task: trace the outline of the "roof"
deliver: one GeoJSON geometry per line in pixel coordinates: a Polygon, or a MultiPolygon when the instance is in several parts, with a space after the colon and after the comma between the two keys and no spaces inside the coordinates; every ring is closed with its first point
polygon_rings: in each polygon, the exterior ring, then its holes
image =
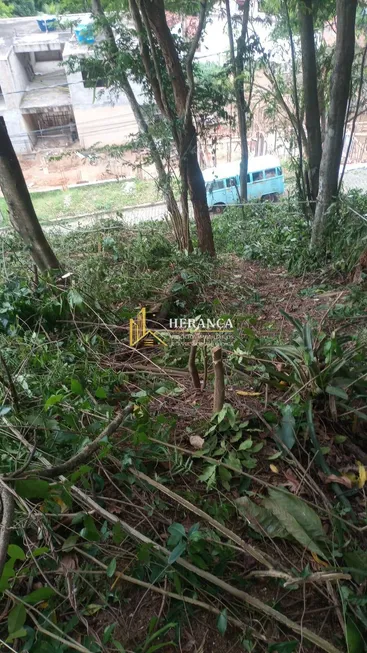
{"type": "MultiPolygon", "coordinates": [[[[222,164],[214,168],[209,168],[203,171],[204,180],[209,181],[215,177],[221,178],[238,175],[240,170],[240,161],[238,161],[222,164]]],[[[248,172],[253,172],[275,167],[281,166],[279,158],[273,155],[265,155],[263,156],[255,157],[248,159],[248,172]]]]}

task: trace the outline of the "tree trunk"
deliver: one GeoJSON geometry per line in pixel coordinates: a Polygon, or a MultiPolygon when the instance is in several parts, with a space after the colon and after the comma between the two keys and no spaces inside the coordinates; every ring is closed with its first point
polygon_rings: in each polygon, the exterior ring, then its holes
{"type": "Polygon", "coordinates": [[[245,1],[243,8],[241,34],[237,41],[237,58],[235,55],[234,41],[229,0],[226,0],[226,9],[231,61],[232,72],[234,79],[238,124],[241,147],[240,180],[240,194],[241,202],[247,202],[247,183],[248,161],[247,127],[246,112],[246,104],[244,92],[244,82],[243,78],[244,64],[244,57],[246,45],[250,3],[245,1]]]}
{"type": "Polygon", "coordinates": [[[332,76],[327,128],[323,148],[320,172],[320,185],[315,217],[312,230],[311,247],[316,248],[322,246],[326,224],[327,211],[338,192],[338,179],[343,147],[344,124],[350,88],[351,75],[355,49],[355,28],[357,0],[337,0],[337,34],[334,65],[332,76]]]}
{"type": "Polygon", "coordinates": [[[179,124],[177,148],[180,160],[180,169],[186,167],[188,184],[190,196],[192,202],[197,230],[199,248],[204,253],[215,255],[215,249],[209,211],[207,203],[205,184],[198,160],[196,130],[192,119],[191,102],[193,87],[191,79],[190,91],[186,83],[184,73],[172,35],[166,21],[164,0],[140,0],[140,4],[144,9],[145,14],[154,33],[162,52],[172,88],[176,112],[179,124]]]}
{"type": "MultiPolygon", "coordinates": [[[[122,88],[128,100],[138,126],[141,133],[145,134],[151,156],[157,172],[159,182],[159,186],[162,191],[172,223],[173,228],[178,245],[182,250],[191,248],[188,226],[184,223],[167,174],[164,165],[141,108],[136,98],[129,81],[126,75],[120,69],[119,74],[119,80],[122,88]]],[[[92,13],[104,24],[101,28],[105,39],[110,45],[112,59],[118,55],[118,47],[111,27],[105,15],[101,4],[101,0],[92,0],[92,13]]]]}
{"type": "Polygon", "coordinates": [[[313,0],[299,0],[299,20],[302,54],[303,85],[307,138],[308,168],[308,176],[310,192],[311,206],[315,210],[315,203],[318,195],[320,167],[322,152],[322,148],[320,118],[318,95],[318,88],[316,54],[314,33],[313,8],[313,0]]]}
{"type": "Polygon", "coordinates": [[[42,271],[61,269],[58,259],[51,248],[45,236],[34,209],[30,195],[18,160],[9,137],[3,117],[0,117],[0,186],[8,207],[11,223],[29,249],[33,259],[38,268],[42,271]]]}

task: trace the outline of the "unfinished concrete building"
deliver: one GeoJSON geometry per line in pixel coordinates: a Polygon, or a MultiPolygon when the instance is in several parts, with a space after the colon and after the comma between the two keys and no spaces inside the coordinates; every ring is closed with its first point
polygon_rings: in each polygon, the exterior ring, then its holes
{"type": "MultiPolygon", "coordinates": [[[[80,148],[87,148],[97,144],[102,145],[123,144],[137,128],[132,112],[125,96],[112,97],[109,90],[100,85],[98,89],[91,88],[81,73],[66,74],[64,63],[70,55],[85,57],[89,46],[78,44],[73,28],[42,32],[36,17],[0,19],[0,113],[4,118],[16,152],[20,154],[29,153],[36,147],[54,147],[67,146],[78,140],[80,148]]],[[[67,17],[75,23],[83,19],[81,15],[67,17]]]]}

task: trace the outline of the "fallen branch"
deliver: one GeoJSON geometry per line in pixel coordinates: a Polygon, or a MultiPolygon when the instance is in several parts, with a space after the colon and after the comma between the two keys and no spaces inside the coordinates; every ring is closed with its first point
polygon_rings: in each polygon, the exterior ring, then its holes
{"type": "Polygon", "coordinates": [[[214,385],[213,408],[213,414],[220,412],[223,407],[225,398],[224,375],[224,368],[222,358],[222,348],[218,346],[213,348],[212,353],[213,362],[214,370],[214,385]]]}
{"type": "MultiPolygon", "coordinates": [[[[9,369],[5,360],[3,356],[0,351],[0,360],[6,374],[8,381],[8,385],[11,397],[12,397],[13,403],[15,408],[18,413],[20,408],[18,395],[15,386],[9,369]]],[[[6,385],[4,382],[3,380],[4,385],[6,385]]]]}
{"type": "MultiPolygon", "coordinates": [[[[328,653],[342,653],[333,644],[318,635],[313,631],[304,626],[293,621],[257,598],[229,584],[211,573],[197,567],[180,556],[175,563],[207,581],[229,594],[239,599],[256,610],[282,624],[328,653]]],[[[75,486],[71,486],[69,491],[81,504],[94,510],[111,524],[119,524],[128,536],[135,540],[149,545],[167,561],[171,552],[164,547],[158,544],[142,533],[102,507],[90,497],[86,495],[83,491],[75,486]]],[[[48,469],[52,468],[51,463],[42,455],[38,458],[48,469]]],[[[17,437],[29,448],[29,444],[19,432],[17,437]]],[[[61,476],[59,480],[66,481],[65,477],[61,476]]],[[[15,428],[12,432],[16,433],[15,428]]]]}
{"type": "MultiPolygon", "coordinates": [[[[121,572],[115,571],[115,577],[126,582],[139,586],[175,600],[182,601],[203,609],[217,615],[221,614],[221,610],[209,604],[187,596],[174,593],[141,580],[127,575],[121,572]]],[[[266,637],[258,633],[249,625],[229,615],[228,616],[228,622],[232,625],[244,630],[250,630],[253,637],[254,637],[263,641],[268,641],[266,637]]],[[[103,563],[86,552],[76,546],[74,550],[96,564],[102,569],[107,570],[108,566],[103,563]]]]}
{"type": "MultiPolygon", "coordinates": [[[[205,512],[174,492],[170,490],[164,485],[152,479],[144,473],[133,468],[129,468],[129,472],[137,478],[146,482],[153,487],[164,493],[175,501],[194,513],[200,518],[211,524],[215,529],[234,542],[243,550],[263,565],[269,569],[273,568],[275,564],[275,561],[271,561],[269,557],[264,555],[259,551],[244,541],[239,536],[216,520],[205,512]]],[[[288,581],[292,577],[287,574],[288,581]]]]}
{"type": "Polygon", "coordinates": [[[0,494],[2,506],[2,521],[0,529],[0,576],[1,578],[6,561],[10,535],[10,531],[13,520],[15,508],[15,501],[13,495],[5,485],[1,485],[0,494]]]}
{"type": "Polygon", "coordinates": [[[89,461],[92,456],[98,448],[102,440],[109,437],[118,429],[125,417],[133,411],[133,405],[128,405],[123,411],[118,413],[114,419],[101,433],[94,441],[82,449],[82,450],[65,462],[42,471],[42,476],[48,478],[53,478],[64,474],[68,474],[80,465],[84,464],[89,461]]]}
{"type": "Polygon", "coordinates": [[[203,350],[203,363],[204,369],[202,386],[202,390],[203,392],[206,387],[207,383],[208,369],[208,364],[207,347],[208,346],[204,345],[203,350]]]}
{"type": "Polygon", "coordinates": [[[201,389],[200,379],[196,363],[197,344],[193,343],[191,346],[188,365],[189,372],[195,389],[201,389]]]}

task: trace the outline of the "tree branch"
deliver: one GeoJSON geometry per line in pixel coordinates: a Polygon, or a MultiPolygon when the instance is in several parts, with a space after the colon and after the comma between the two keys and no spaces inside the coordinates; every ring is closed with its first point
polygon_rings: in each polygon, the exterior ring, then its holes
{"type": "Polygon", "coordinates": [[[200,390],[201,386],[200,379],[196,363],[197,344],[192,343],[190,351],[188,366],[189,371],[193,384],[195,388],[200,390]]]}
{"type": "Polygon", "coordinates": [[[13,495],[7,487],[6,485],[2,485],[0,491],[2,506],[2,521],[0,529],[0,576],[1,578],[6,561],[10,535],[10,530],[13,520],[15,508],[15,501],[13,495]]]}
{"type": "Polygon", "coordinates": [[[218,413],[223,407],[224,402],[225,398],[224,375],[224,369],[222,357],[222,348],[218,346],[213,348],[212,353],[213,362],[214,370],[214,386],[213,409],[213,414],[218,413]]]}
{"type": "Polygon", "coordinates": [[[189,91],[186,100],[184,122],[185,128],[187,127],[190,113],[194,90],[193,61],[201,36],[205,25],[207,4],[207,0],[201,0],[200,9],[199,21],[195,36],[191,44],[189,52],[186,61],[186,71],[189,91]]]}
{"type": "Polygon", "coordinates": [[[123,411],[118,413],[114,419],[101,433],[95,440],[65,462],[42,471],[42,477],[51,478],[69,473],[79,466],[87,462],[98,448],[102,440],[111,436],[118,428],[126,416],[132,413],[133,409],[133,405],[128,405],[123,411]]]}

